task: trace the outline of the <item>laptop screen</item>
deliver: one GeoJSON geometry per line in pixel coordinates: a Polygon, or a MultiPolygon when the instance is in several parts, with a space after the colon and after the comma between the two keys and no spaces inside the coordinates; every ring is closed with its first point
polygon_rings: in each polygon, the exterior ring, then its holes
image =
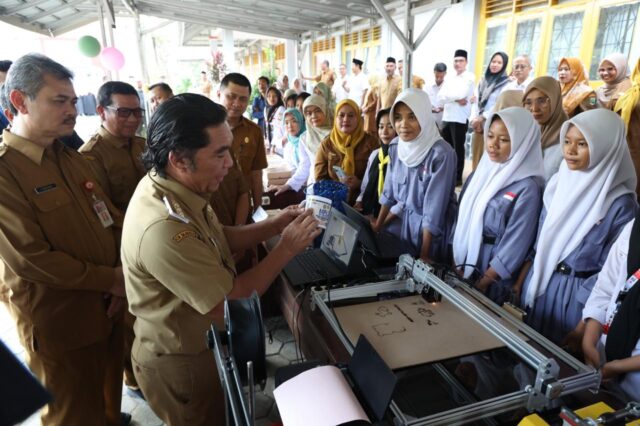
{"type": "Polygon", "coordinates": [[[349,219],[334,208],[331,212],[321,245],[321,249],[331,258],[347,267],[349,266],[358,238],[358,229],[349,219]]]}

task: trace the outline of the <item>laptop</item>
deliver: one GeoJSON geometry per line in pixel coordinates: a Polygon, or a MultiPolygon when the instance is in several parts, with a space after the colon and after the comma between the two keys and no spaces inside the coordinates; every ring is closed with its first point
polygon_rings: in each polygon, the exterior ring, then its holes
{"type": "Polygon", "coordinates": [[[284,273],[293,287],[303,287],[315,285],[334,284],[337,280],[350,277],[363,270],[364,266],[358,267],[359,258],[355,255],[359,232],[358,227],[347,217],[334,208],[331,212],[322,240],[320,248],[308,250],[297,255],[284,268],[284,273]]]}
{"type": "Polygon", "coordinates": [[[369,218],[363,215],[352,207],[347,203],[343,201],[343,207],[348,218],[358,225],[359,231],[359,240],[366,250],[372,252],[375,257],[379,259],[392,259],[396,261],[401,254],[411,253],[410,247],[397,236],[384,231],[377,233],[372,229],[369,218]]]}

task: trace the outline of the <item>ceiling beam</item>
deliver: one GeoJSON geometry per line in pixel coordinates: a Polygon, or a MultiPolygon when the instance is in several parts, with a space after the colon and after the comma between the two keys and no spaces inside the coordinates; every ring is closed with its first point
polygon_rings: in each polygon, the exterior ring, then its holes
{"type": "Polygon", "coordinates": [[[66,9],[72,8],[76,5],[85,1],[86,0],[73,0],[65,3],[64,0],[61,4],[53,8],[48,9],[41,12],[37,14],[31,15],[25,18],[27,23],[32,23],[42,18],[53,15],[62,11],[66,9]]]}
{"type": "Polygon", "coordinates": [[[0,15],[0,20],[14,26],[21,28],[25,30],[31,31],[48,36],[50,35],[47,29],[42,25],[37,23],[35,24],[27,24],[21,19],[14,15],[13,16],[9,15],[0,15]]]}
{"type": "Polygon", "coordinates": [[[237,16],[230,18],[221,17],[213,13],[200,11],[199,13],[181,10],[172,6],[158,5],[153,5],[139,2],[138,4],[143,12],[148,15],[153,10],[155,14],[164,12],[176,14],[180,14],[184,18],[189,18],[206,19],[206,22],[210,22],[209,26],[215,26],[214,23],[218,23],[222,25],[228,25],[224,28],[243,31],[252,27],[265,28],[277,31],[281,33],[286,33],[291,39],[291,34],[296,34],[301,33],[305,30],[293,25],[288,25],[284,23],[275,24],[257,23],[249,17],[241,17],[237,16]]]}
{"type": "MultiPolygon", "coordinates": [[[[298,21],[303,21],[304,23],[317,25],[320,26],[327,25],[331,23],[331,21],[321,18],[304,16],[299,13],[283,11],[284,10],[275,10],[270,8],[259,15],[267,17],[269,16],[294,18],[298,21]]],[[[239,12],[244,14],[245,9],[239,6],[231,4],[227,1],[223,0],[208,0],[206,4],[213,4],[223,6],[228,10],[232,8],[237,9],[239,12]]]]}
{"type": "Polygon", "coordinates": [[[181,45],[185,45],[196,36],[200,34],[204,30],[208,27],[200,24],[182,23],[183,27],[181,33],[181,45]]]}
{"type": "Polygon", "coordinates": [[[3,8],[3,14],[9,15],[13,15],[31,7],[35,7],[46,2],[51,0],[36,0],[32,1],[24,1],[23,3],[10,8],[3,8]]]}
{"type": "Polygon", "coordinates": [[[55,36],[59,36],[67,32],[74,30],[90,23],[99,20],[98,15],[94,13],[84,14],[79,16],[75,19],[69,19],[65,18],[60,21],[49,27],[49,29],[53,34],[55,36]]]}
{"type": "MultiPolygon", "coordinates": [[[[238,22],[232,22],[217,20],[213,18],[192,16],[186,16],[178,13],[157,11],[146,11],[146,15],[192,23],[201,24],[206,26],[232,30],[238,30],[238,22]]],[[[276,30],[272,28],[261,28],[254,26],[247,26],[246,28],[242,28],[242,32],[287,39],[297,40],[300,34],[276,30]]]]}
{"type": "Polygon", "coordinates": [[[298,0],[269,0],[269,3],[274,4],[281,5],[292,8],[297,8],[303,10],[321,12],[336,16],[347,16],[345,17],[357,16],[365,18],[374,19],[379,18],[379,15],[372,13],[341,7],[298,0]]]}
{"type": "Polygon", "coordinates": [[[151,7],[183,13],[193,12],[199,16],[208,16],[214,18],[220,18],[234,20],[243,20],[249,24],[262,24],[268,27],[282,27],[288,30],[294,29],[300,32],[312,29],[320,31],[324,28],[320,26],[315,26],[302,22],[280,21],[259,16],[252,14],[243,13],[225,12],[214,9],[210,9],[194,6],[187,6],[183,3],[177,3],[160,0],[142,0],[137,3],[143,12],[146,8],[151,7]]]}

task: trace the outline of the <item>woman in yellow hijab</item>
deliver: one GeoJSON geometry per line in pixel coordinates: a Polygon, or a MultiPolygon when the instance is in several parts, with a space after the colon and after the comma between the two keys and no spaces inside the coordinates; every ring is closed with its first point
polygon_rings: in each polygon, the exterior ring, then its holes
{"type": "Polygon", "coordinates": [[[563,108],[569,118],[587,110],[594,109],[598,107],[597,97],[595,92],[589,85],[589,81],[584,66],[579,58],[568,57],[570,58],[562,58],[558,66],[558,78],[560,82],[563,102],[563,108]]]}
{"type": "MultiPolygon", "coordinates": [[[[640,59],[639,59],[631,75],[631,87],[623,94],[618,99],[615,106],[615,112],[619,113],[626,125],[627,131],[627,141],[631,157],[636,171],[636,175],[640,177],[640,59]]],[[[636,193],[640,199],[640,183],[636,188],[636,193]]]]}
{"type": "Polygon", "coordinates": [[[376,137],[365,133],[361,110],[354,101],[347,99],[342,101],[336,106],[334,126],[330,134],[322,143],[318,151],[315,162],[315,175],[316,181],[329,179],[342,182],[347,185],[349,189],[348,200],[349,204],[353,205],[360,191],[361,181],[365,173],[369,155],[375,149],[379,147],[379,142],[376,137]]]}

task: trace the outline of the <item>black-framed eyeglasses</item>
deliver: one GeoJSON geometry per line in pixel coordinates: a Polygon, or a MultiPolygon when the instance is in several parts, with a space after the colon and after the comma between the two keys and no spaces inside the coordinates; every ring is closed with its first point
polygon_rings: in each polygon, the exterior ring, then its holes
{"type": "Polygon", "coordinates": [[[135,118],[141,118],[145,110],[141,108],[136,108],[134,109],[121,107],[119,108],[112,106],[107,106],[106,108],[116,112],[117,116],[121,118],[127,118],[131,116],[131,114],[133,114],[135,118]]]}

